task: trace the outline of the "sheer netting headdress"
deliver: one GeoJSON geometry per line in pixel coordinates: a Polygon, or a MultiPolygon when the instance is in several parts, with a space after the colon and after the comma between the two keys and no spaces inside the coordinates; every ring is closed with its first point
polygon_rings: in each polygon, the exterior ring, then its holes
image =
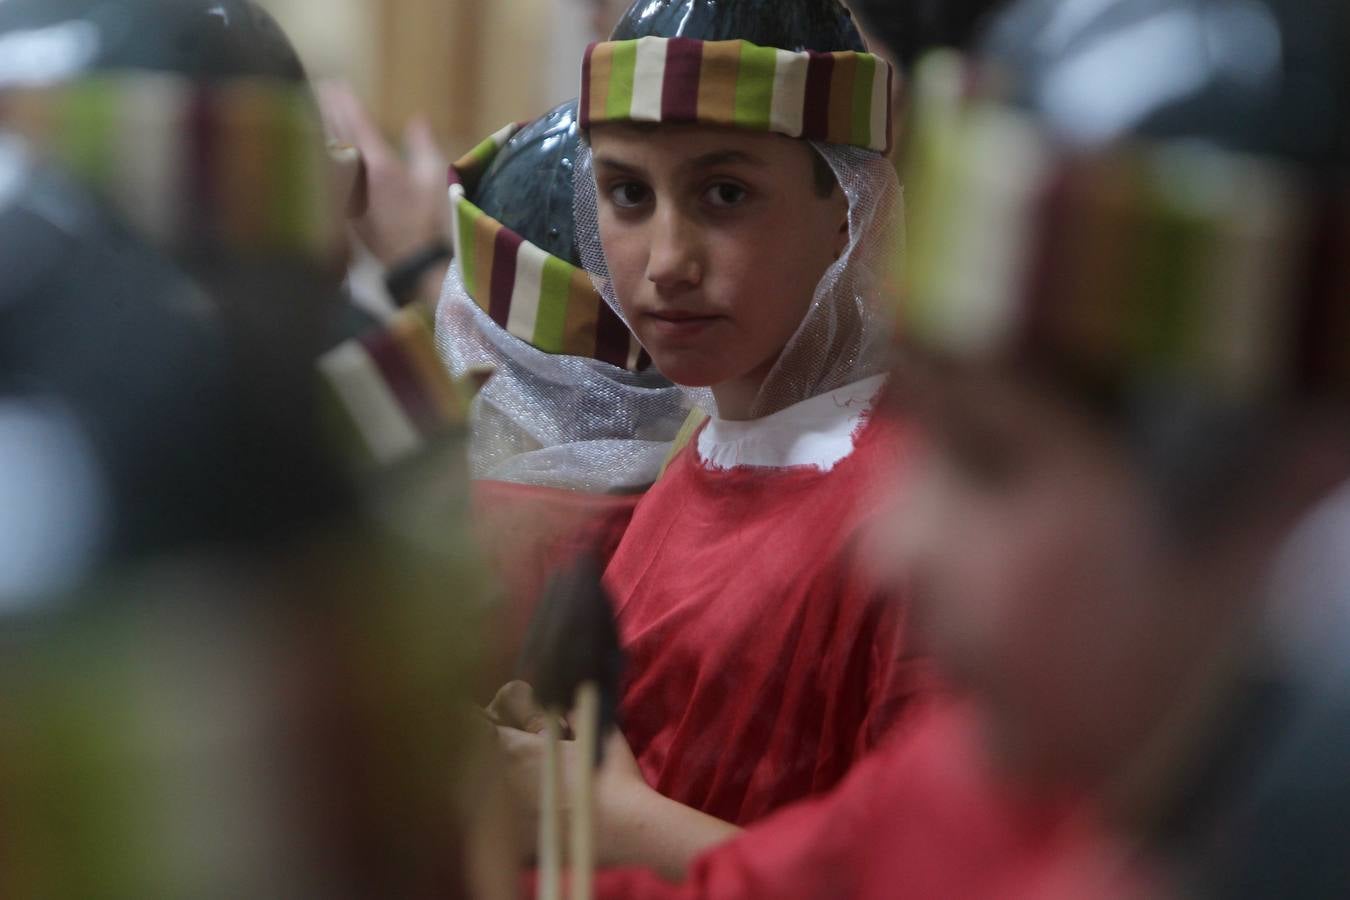
{"type": "MultiPolygon", "coordinates": [[[[889,64],[869,53],[845,9],[834,0],[794,0],[786,3],[761,0],[650,0],[632,6],[609,40],[588,47],[583,66],[580,117],[582,129],[613,122],[692,123],[776,133],[808,141],[829,165],[847,198],[850,236],[847,248],[820,279],[808,310],[763,383],[751,408],[751,417],[763,416],[885,370],[891,333],[882,292],[883,273],[900,224],[900,191],[894,167],[884,156],[890,145],[893,72],[889,64]]],[[[583,141],[576,165],[576,235],[583,264],[611,310],[621,315],[599,235],[597,193],[588,145],[583,141]]],[[[687,389],[692,401],[711,413],[716,409],[708,389],[687,389]]]]}
{"type": "Polygon", "coordinates": [[[470,464],[473,477],[597,492],[638,491],[653,482],[688,411],[686,397],[657,373],[626,326],[597,293],[579,264],[572,232],[572,173],[578,142],[576,103],[572,100],[526,126],[510,125],[483,142],[451,168],[454,257],[436,314],[436,343],[441,356],[456,379],[482,368],[493,371],[471,410],[470,464]]]}

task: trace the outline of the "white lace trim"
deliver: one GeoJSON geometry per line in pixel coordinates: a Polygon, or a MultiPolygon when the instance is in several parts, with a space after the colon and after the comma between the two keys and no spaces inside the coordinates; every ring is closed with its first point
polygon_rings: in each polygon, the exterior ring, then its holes
{"type": "Polygon", "coordinates": [[[709,468],[722,470],[740,466],[771,467],[812,466],[826,473],[853,452],[856,435],[875,402],[887,376],[877,375],[803,401],[765,417],[746,421],[731,421],[712,417],[698,436],[697,449],[700,461],[709,468]]]}

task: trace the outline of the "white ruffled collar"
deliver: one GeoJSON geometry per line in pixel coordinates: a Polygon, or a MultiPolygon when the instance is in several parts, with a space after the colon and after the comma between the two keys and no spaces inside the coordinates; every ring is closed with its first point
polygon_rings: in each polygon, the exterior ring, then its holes
{"type": "Polygon", "coordinates": [[[812,466],[826,473],[852,453],[857,433],[874,404],[886,379],[886,375],[877,375],[830,392],[813,397],[763,418],[745,421],[732,421],[713,417],[699,433],[697,441],[698,459],[708,468],[722,470],[740,466],[771,467],[812,466]]]}

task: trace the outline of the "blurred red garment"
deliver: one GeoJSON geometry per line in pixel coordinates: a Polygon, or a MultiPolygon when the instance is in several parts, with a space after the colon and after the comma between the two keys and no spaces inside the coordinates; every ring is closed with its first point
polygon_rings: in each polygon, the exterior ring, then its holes
{"type": "Polygon", "coordinates": [[[859,554],[860,534],[875,505],[877,483],[902,463],[903,440],[893,423],[868,419],[867,410],[880,380],[868,380],[752,422],[711,422],[677,457],[641,502],[606,574],[629,667],[618,719],[647,781],[660,794],[734,824],[746,825],[789,803],[833,788],[849,768],[880,740],[913,698],[927,693],[927,667],[908,655],[904,608],[868,577],[859,554]],[[721,437],[710,443],[707,429],[717,427],[721,437]],[[776,453],[786,465],[764,464],[776,453]],[[820,464],[798,464],[809,456],[820,464]]]}
{"type": "Polygon", "coordinates": [[[1018,900],[1101,900],[1167,896],[1144,866],[1105,835],[1082,803],[1020,796],[995,779],[983,763],[974,720],[965,708],[933,706],[909,727],[900,728],[878,749],[856,767],[834,793],[788,808],[696,860],[686,882],[674,886],[648,871],[614,870],[600,874],[597,897],[620,900],[892,900],[909,897],[925,900],[1018,900]]]}
{"type": "Polygon", "coordinates": [[[590,553],[604,566],[611,560],[642,494],[602,494],[492,480],[474,480],[472,487],[472,514],[476,532],[492,570],[506,591],[507,607],[504,626],[511,654],[517,651],[536,604],[552,575],[590,553]]]}

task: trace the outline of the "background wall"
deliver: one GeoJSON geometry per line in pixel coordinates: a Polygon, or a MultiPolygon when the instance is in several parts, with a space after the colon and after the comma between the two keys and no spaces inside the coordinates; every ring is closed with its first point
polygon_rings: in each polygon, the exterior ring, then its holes
{"type": "Polygon", "coordinates": [[[593,18],[604,18],[612,13],[595,14],[597,0],[260,0],[278,19],[294,40],[314,77],[341,77],[352,83],[390,136],[399,135],[407,118],[418,113],[427,114],[449,155],[455,155],[507,122],[529,118],[576,94],[582,49],[592,37],[593,18]]]}

